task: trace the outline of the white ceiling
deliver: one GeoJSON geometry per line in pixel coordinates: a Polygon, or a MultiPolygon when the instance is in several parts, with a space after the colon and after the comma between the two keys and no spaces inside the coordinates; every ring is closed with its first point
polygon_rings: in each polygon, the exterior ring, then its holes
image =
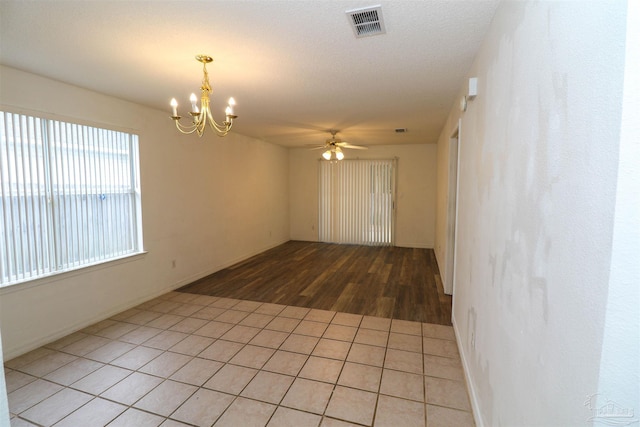
{"type": "Polygon", "coordinates": [[[193,57],[201,52],[216,60],[207,67],[213,88],[212,107],[221,120],[227,97],[234,96],[237,102],[235,132],[286,146],[300,146],[321,143],[330,135],[325,130],[340,129],[339,137],[354,144],[368,145],[385,144],[435,143],[493,16],[499,0],[447,1],[359,1],[48,1],[0,0],[0,62],[4,65],[31,72],[166,111],[170,115],[169,101],[174,96],[180,101],[183,114],[191,92],[198,92],[202,77],[202,66],[193,57]],[[381,5],[387,34],[356,39],[344,11],[377,4],[381,5]],[[408,128],[407,134],[395,134],[394,128],[408,128]]]}

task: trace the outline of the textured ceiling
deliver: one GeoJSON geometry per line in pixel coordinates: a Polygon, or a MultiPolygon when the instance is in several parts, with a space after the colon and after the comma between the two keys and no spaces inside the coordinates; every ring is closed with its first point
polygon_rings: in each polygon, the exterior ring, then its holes
{"type": "Polygon", "coordinates": [[[202,76],[201,65],[193,57],[201,52],[214,58],[208,69],[213,88],[212,107],[221,120],[227,97],[234,96],[237,102],[235,132],[286,146],[301,146],[323,142],[329,135],[325,130],[340,129],[339,137],[352,143],[365,145],[386,144],[435,143],[493,16],[498,1],[237,1],[0,1],[0,62],[4,65],[34,73],[170,112],[169,100],[175,96],[181,104],[183,116],[190,92],[198,92],[202,76]],[[345,13],[349,9],[382,5],[386,34],[359,39],[355,37],[345,13]],[[394,128],[408,128],[407,134],[395,134],[394,128]]]}

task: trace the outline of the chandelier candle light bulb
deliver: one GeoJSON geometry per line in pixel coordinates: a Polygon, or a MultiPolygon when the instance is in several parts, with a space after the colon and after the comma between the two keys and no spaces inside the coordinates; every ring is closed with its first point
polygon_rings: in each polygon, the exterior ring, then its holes
{"type": "Polygon", "coordinates": [[[170,103],[170,104],[172,108],[172,117],[177,117],[177,108],[178,104],[176,99],[174,98],[173,97],[170,103]]]}
{"type": "Polygon", "coordinates": [[[197,98],[195,94],[196,93],[192,93],[190,97],[190,101],[192,106],[192,110],[191,111],[195,113],[198,113],[197,98]]]}
{"type": "Polygon", "coordinates": [[[233,111],[233,106],[235,105],[235,101],[233,97],[230,97],[228,101],[228,105],[225,110],[225,113],[227,118],[227,122],[230,122],[234,116],[233,111]]]}
{"type": "Polygon", "coordinates": [[[226,120],[221,124],[217,123],[212,116],[209,105],[209,97],[212,90],[210,85],[206,68],[206,64],[214,61],[211,57],[204,55],[197,55],[195,59],[203,64],[203,77],[201,89],[201,104],[199,109],[196,96],[193,92],[190,97],[191,107],[190,115],[192,118],[192,124],[183,124],[179,122],[181,118],[178,114],[177,109],[177,102],[175,98],[171,100],[170,104],[172,108],[172,118],[175,122],[177,128],[181,133],[190,134],[196,132],[201,138],[207,125],[216,132],[218,136],[224,136],[230,131],[233,124],[233,120],[238,117],[234,114],[233,107],[236,104],[234,98],[229,99],[225,112],[226,120]]]}

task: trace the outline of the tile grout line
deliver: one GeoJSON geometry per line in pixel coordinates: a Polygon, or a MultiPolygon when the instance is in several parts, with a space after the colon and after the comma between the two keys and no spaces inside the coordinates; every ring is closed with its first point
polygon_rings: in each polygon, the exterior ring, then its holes
{"type": "MultiPolygon", "coordinates": [[[[144,410],[133,406],[142,399],[154,390],[161,384],[166,381],[174,381],[183,384],[194,386],[194,384],[177,380],[172,380],[171,377],[191,362],[196,359],[215,361],[222,364],[210,377],[199,385],[195,385],[195,390],[184,399],[173,412],[163,418],[168,419],[188,400],[200,389],[208,389],[203,385],[217,374],[226,365],[245,367],[244,365],[237,365],[231,362],[234,357],[246,347],[251,346],[273,350],[273,352],[265,362],[261,364],[259,369],[237,394],[233,395],[226,393],[234,397],[234,398],[221,414],[217,417],[216,422],[220,419],[233,404],[241,395],[248,386],[260,372],[270,372],[263,369],[278,351],[288,351],[286,350],[281,350],[282,345],[293,335],[317,338],[317,340],[309,353],[303,353],[305,357],[305,361],[302,365],[282,396],[276,404],[253,398],[245,398],[259,402],[263,402],[276,406],[269,419],[273,417],[278,407],[282,407],[287,408],[287,406],[282,406],[282,402],[294,383],[295,379],[299,378],[309,380],[308,378],[300,377],[300,374],[312,356],[313,357],[329,360],[338,360],[342,363],[340,369],[334,382],[326,383],[332,385],[332,390],[320,418],[333,418],[325,413],[338,386],[356,390],[370,392],[362,388],[339,384],[340,379],[347,363],[352,363],[367,366],[374,366],[359,361],[353,362],[347,362],[348,356],[351,352],[356,341],[356,337],[361,330],[369,330],[373,331],[378,329],[370,329],[363,326],[364,317],[376,317],[374,316],[357,315],[360,317],[356,326],[333,323],[336,317],[341,312],[334,312],[330,319],[326,322],[327,326],[321,336],[312,335],[306,335],[303,333],[294,333],[303,321],[326,323],[318,320],[308,320],[306,319],[313,309],[305,308],[307,311],[303,317],[292,317],[282,316],[282,314],[288,307],[299,308],[294,306],[285,306],[274,315],[268,315],[273,318],[261,327],[245,325],[240,324],[252,314],[262,314],[256,312],[260,307],[269,303],[260,303],[249,311],[242,309],[234,310],[248,313],[243,318],[234,323],[219,321],[233,326],[227,332],[237,326],[259,329],[259,331],[246,341],[239,342],[235,341],[227,341],[223,339],[224,333],[217,338],[207,337],[213,340],[209,345],[195,354],[188,354],[170,350],[189,337],[194,336],[199,337],[206,337],[197,334],[196,333],[200,328],[187,332],[172,330],[175,325],[187,319],[194,319],[205,320],[208,322],[200,326],[203,327],[216,319],[221,315],[245,301],[243,300],[236,300],[235,304],[225,307],[216,307],[225,310],[211,320],[192,316],[206,307],[214,307],[214,304],[221,299],[217,299],[206,305],[197,304],[192,302],[184,302],[178,304],[187,305],[196,305],[202,308],[190,312],[189,316],[175,315],[183,318],[172,325],[164,327],[161,331],[172,331],[185,334],[185,336],[179,341],[166,348],[157,348],[144,346],[144,344],[163,332],[161,332],[140,343],[133,343],[120,340],[122,337],[143,327],[166,314],[170,314],[174,311],[180,309],[180,305],[174,308],[167,313],[152,311],[153,306],[162,304],[161,300],[147,308],[137,308],[141,306],[133,307],[140,312],[132,312],[133,309],[127,310],[132,313],[126,317],[119,317],[116,314],[117,319],[110,318],[104,320],[111,320],[114,322],[90,332],[84,330],[78,331],[88,336],[81,337],[58,349],[51,348],[50,344],[42,347],[53,352],[57,352],[74,356],[74,359],[62,365],[58,366],[54,369],[39,376],[35,376],[21,370],[22,367],[46,357],[46,354],[16,368],[5,368],[28,375],[40,380],[50,382],[65,388],[41,400],[20,412],[22,413],[41,403],[45,400],[65,389],[75,390],[93,397],[91,400],[65,416],[58,422],[74,413],[78,410],[97,398],[103,399],[123,406],[127,409],[116,415],[115,419],[128,409],[136,409],[150,414],[159,415],[159,414],[144,410]],[[130,372],[127,376],[110,385],[104,390],[97,394],[89,393],[83,390],[72,387],[72,385],[80,381],[105,366],[111,366],[120,369],[124,369],[120,366],[116,365],[112,365],[112,362],[134,350],[141,347],[159,350],[161,353],[148,360],[141,366],[136,369],[123,368],[130,372]],[[150,375],[163,381],[142,395],[135,401],[128,405],[124,405],[120,402],[102,396],[100,395],[119,384],[131,375],[138,372],[145,375],[150,375]],[[346,326],[356,328],[350,341],[344,341],[338,338],[338,341],[349,343],[344,358],[336,359],[322,355],[312,355],[318,347],[322,339],[336,339],[334,338],[325,338],[326,330],[332,325],[346,326]],[[263,331],[274,331],[267,328],[270,322],[278,317],[293,319],[298,321],[291,331],[285,332],[287,336],[280,343],[277,347],[272,347],[267,345],[251,344],[254,338],[263,331]],[[52,373],[69,365],[78,360],[87,360],[102,364],[102,367],[96,369],[74,380],[75,381],[67,386],[44,378],[52,373]],[[189,361],[168,374],[164,377],[140,371],[145,366],[152,362],[165,353],[170,353],[190,357],[189,361]],[[209,359],[198,356],[214,343],[219,341],[234,342],[243,345],[239,349],[230,356],[227,361],[223,362],[215,359],[209,359]],[[112,343],[123,343],[135,346],[123,353],[116,356],[105,362],[100,360],[92,359],[86,356],[112,343]],[[109,340],[100,346],[82,354],[69,353],[64,351],[65,348],[72,345],[76,342],[91,337],[100,337],[109,340]],[[135,325],[136,327],[121,334],[116,336],[97,335],[102,331],[112,326],[117,327],[118,323],[123,324],[135,325]],[[146,323],[137,323],[127,322],[127,319],[146,311],[146,312],[163,313],[146,323]]],[[[403,334],[403,331],[392,332],[393,326],[393,319],[391,319],[389,329],[386,333],[386,338],[380,376],[378,383],[374,408],[374,412],[372,417],[371,424],[375,422],[382,385],[382,376],[385,369],[396,370],[391,368],[385,368],[391,337],[393,333],[403,334]]],[[[421,355],[421,376],[423,379],[428,376],[424,368],[425,345],[424,342],[425,334],[423,322],[416,322],[420,325],[421,355]]],[[[427,415],[426,406],[428,400],[425,380],[422,381],[423,393],[423,400],[422,404],[425,409],[425,424],[427,415]]],[[[416,402],[412,399],[401,397],[395,397],[407,401],[416,402]]],[[[439,337],[427,337],[444,341],[450,341],[439,337]]],[[[446,406],[441,407],[445,408],[459,410],[459,409],[446,406]]],[[[98,325],[106,321],[101,321],[92,326],[98,325]]],[[[431,355],[437,357],[444,357],[439,355],[431,355]]],[[[397,349],[401,351],[407,351],[400,348],[397,349]]],[[[296,355],[302,353],[292,352],[296,355]]],[[[167,299],[164,301],[171,301],[171,299],[167,299]]],[[[19,413],[14,415],[20,417],[19,413]]],[[[284,332],[275,330],[274,332],[284,332]]],[[[312,412],[302,411],[313,414],[312,412]]],[[[441,405],[435,404],[436,407],[441,405]]],[[[279,374],[287,376],[291,375],[279,374]]],[[[382,346],[373,345],[377,347],[382,346]]],[[[398,372],[405,372],[401,370],[398,372]]]]}

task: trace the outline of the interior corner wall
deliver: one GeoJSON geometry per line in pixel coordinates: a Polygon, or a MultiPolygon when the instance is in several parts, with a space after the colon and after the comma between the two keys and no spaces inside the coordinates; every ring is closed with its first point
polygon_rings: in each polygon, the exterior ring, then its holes
{"type": "MultiPolygon", "coordinates": [[[[436,156],[437,148],[436,144],[397,145],[371,146],[365,151],[346,150],[345,158],[376,159],[384,159],[397,158],[396,229],[395,245],[403,247],[426,248],[433,248],[435,240],[436,168],[437,163],[436,156]]],[[[290,205],[290,235],[292,240],[318,241],[318,163],[321,158],[321,151],[298,148],[291,148],[290,153],[289,181],[290,205]]]]}
{"type": "MultiPolygon", "coordinates": [[[[460,158],[455,280],[453,299],[453,319],[477,426],[584,425],[593,414],[586,402],[597,391],[606,316],[618,164],[625,50],[626,2],[501,2],[480,50],[467,77],[478,77],[478,94],[463,114],[455,104],[439,139],[438,176],[449,166],[446,151],[452,130],[461,117],[460,158]]],[[[439,186],[437,248],[443,241],[446,213],[446,186],[439,186]]]]}
{"type": "Polygon", "coordinates": [[[180,135],[166,112],[153,109],[7,67],[0,67],[0,104],[11,111],[46,115],[50,117],[133,132],[139,135],[144,249],[146,253],[127,262],[117,262],[0,289],[0,324],[5,359],[9,359],[102,319],[289,240],[288,149],[243,136],[241,120],[225,139],[207,133],[200,139],[195,135],[180,135]]]}

